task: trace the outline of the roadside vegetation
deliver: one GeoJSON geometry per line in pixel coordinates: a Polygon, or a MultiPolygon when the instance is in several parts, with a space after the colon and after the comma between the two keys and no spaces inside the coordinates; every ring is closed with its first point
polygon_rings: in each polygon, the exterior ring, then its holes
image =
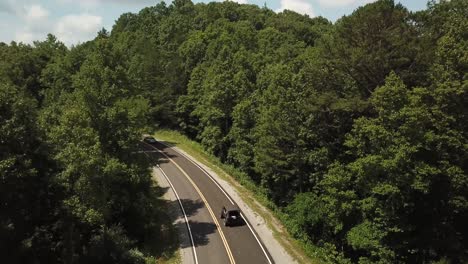
{"type": "Polygon", "coordinates": [[[305,245],[303,242],[293,238],[287,231],[279,219],[283,218],[286,219],[290,216],[281,212],[280,208],[270,201],[266,195],[266,191],[261,186],[257,185],[243,172],[231,165],[222,162],[216,157],[205,150],[201,144],[195,141],[191,140],[186,136],[175,130],[162,129],[158,129],[154,135],[158,140],[162,140],[167,144],[178,148],[184,151],[199,162],[207,166],[219,176],[230,184],[242,198],[245,203],[263,218],[277,240],[290,255],[299,263],[308,263],[313,264],[322,262],[325,252],[312,245],[305,245]]]}
{"type": "Polygon", "coordinates": [[[230,1],[195,5],[189,0],[175,0],[169,5],[163,2],[135,13],[122,14],[110,32],[102,29],[93,40],[68,49],[53,36],[30,45],[15,43],[0,44],[0,249],[5,263],[145,263],[160,257],[158,251],[145,246],[153,240],[164,237],[163,206],[151,178],[148,161],[133,152],[142,134],[154,126],[178,130],[225,164],[240,172],[239,181],[251,189],[261,190],[262,202],[276,211],[291,236],[298,240],[308,254],[332,263],[462,263],[468,261],[468,80],[468,2],[464,0],[430,1],[426,10],[413,13],[391,0],[380,0],[362,7],[333,23],[321,17],[311,18],[287,10],[278,14],[265,7],[238,4],[230,1]]]}

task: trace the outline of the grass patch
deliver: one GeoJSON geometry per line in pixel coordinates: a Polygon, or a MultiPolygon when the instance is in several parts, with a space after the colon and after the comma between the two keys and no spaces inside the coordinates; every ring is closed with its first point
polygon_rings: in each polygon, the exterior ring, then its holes
{"type": "Polygon", "coordinates": [[[177,131],[167,130],[156,130],[155,137],[168,143],[178,147],[190,155],[199,162],[209,167],[225,180],[231,184],[250,208],[263,217],[268,227],[273,231],[273,235],[290,255],[300,263],[321,263],[319,249],[291,237],[282,224],[278,219],[285,217],[276,206],[266,197],[266,191],[258,186],[244,173],[229,165],[223,163],[216,157],[206,152],[202,146],[197,142],[191,140],[177,131]]]}

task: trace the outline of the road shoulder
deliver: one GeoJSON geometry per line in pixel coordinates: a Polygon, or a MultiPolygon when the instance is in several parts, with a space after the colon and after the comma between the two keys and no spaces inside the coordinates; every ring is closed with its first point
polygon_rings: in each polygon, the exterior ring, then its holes
{"type": "Polygon", "coordinates": [[[181,259],[181,263],[186,264],[195,264],[194,259],[193,252],[191,247],[184,247],[181,245],[188,245],[192,242],[190,240],[181,208],[178,206],[178,202],[173,190],[168,182],[157,167],[153,167],[152,172],[153,178],[157,183],[159,187],[169,190],[163,194],[163,199],[170,201],[170,206],[168,214],[171,218],[173,225],[177,227],[177,231],[179,238],[179,252],[181,259]]]}

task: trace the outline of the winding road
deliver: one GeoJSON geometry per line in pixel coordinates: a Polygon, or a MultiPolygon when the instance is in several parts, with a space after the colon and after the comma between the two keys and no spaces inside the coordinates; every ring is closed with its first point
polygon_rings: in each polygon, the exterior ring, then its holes
{"type": "Polygon", "coordinates": [[[193,263],[212,263],[216,264],[229,263],[233,264],[252,263],[259,264],[263,263],[272,264],[273,260],[258,236],[252,228],[251,223],[242,215],[244,222],[243,226],[225,227],[220,215],[222,207],[226,205],[236,206],[236,204],[215,180],[202,168],[190,159],[162,142],[152,144],[142,143],[143,150],[152,161],[156,163],[157,168],[167,181],[176,196],[184,219],[184,228],[178,230],[186,230],[188,238],[186,243],[181,243],[181,248],[191,248],[193,263]]]}

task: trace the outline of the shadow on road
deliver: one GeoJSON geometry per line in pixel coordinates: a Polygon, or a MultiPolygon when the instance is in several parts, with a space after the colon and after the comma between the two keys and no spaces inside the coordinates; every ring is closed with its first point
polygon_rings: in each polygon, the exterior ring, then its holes
{"type": "MultiPolygon", "coordinates": [[[[193,237],[194,241],[196,247],[206,245],[209,243],[209,235],[215,233],[216,231],[216,226],[214,223],[193,221],[189,220],[189,222],[193,237]]],[[[191,247],[192,246],[189,239],[181,242],[180,246],[183,248],[191,247]]],[[[186,229],[186,226],[185,222],[181,222],[175,225],[179,231],[181,227],[186,229]]]]}
{"type": "MultiPolygon", "coordinates": [[[[195,201],[187,199],[181,199],[181,202],[184,208],[185,212],[188,218],[189,217],[195,215],[198,211],[199,209],[204,207],[204,203],[202,201],[198,200],[195,201]]],[[[171,213],[172,216],[178,218],[183,218],[184,216],[180,208],[179,202],[176,200],[174,201],[167,201],[168,205],[170,208],[174,208],[173,213],[171,213]]]]}
{"type": "Polygon", "coordinates": [[[200,200],[192,201],[194,200],[185,199],[181,199],[181,201],[182,203],[187,216],[188,217],[195,215],[199,209],[204,207],[205,206],[203,202],[200,200]]]}
{"type": "Polygon", "coordinates": [[[178,156],[171,154],[167,153],[163,151],[164,155],[160,153],[160,151],[153,146],[140,142],[137,147],[137,148],[132,150],[129,154],[129,156],[134,158],[135,162],[143,164],[147,167],[153,167],[159,164],[167,163],[171,162],[169,161],[168,157],[172,159],[178,156]]]}
{"type": "Polygon", "coordinates": [[[172,146],[176,146],[179,144],[177,142],[167,141],[157,141],[167,145],[172,146]]]}

